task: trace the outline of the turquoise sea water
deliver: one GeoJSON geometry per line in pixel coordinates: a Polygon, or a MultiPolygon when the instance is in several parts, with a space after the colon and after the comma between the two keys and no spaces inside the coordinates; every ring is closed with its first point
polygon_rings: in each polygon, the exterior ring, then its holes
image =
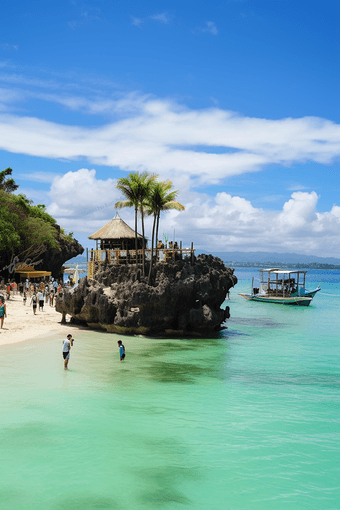
{"type": "Polygon", "coordinates": [[[227,329],[214,339],[151,339],[128,337],[123,340],[127,351],[126,363],[118,362],[117,336],[94,332],[70,330],[76,338],[71,355],[70,370],[66,372],[62,369],[61,338],[54,336],[0,348],[0,468],[0,509],[5,510],[24,509],[65,510],[120,509],[124,510],[181,509],[241,510],[320,509],[340,509],[339,338],[340,272],[308,271],[308,288],[313,288],[323,279],[322,292],[317,295],[310,307],[294,307],[248,302],[236,294],[248,290],[255,271],[238,269],[239,284],[231,293],[231,316],[227,329]]]}

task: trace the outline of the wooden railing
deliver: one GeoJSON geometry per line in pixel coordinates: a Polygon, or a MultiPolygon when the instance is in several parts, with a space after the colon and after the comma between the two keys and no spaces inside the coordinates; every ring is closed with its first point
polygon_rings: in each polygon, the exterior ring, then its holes
{"type": "MultiPolygon", "coordinates": [[[[142,258],[143,250],[125,250],[115,249],[113,250],[91,250],[89,254],[91,259],[88,262],[88,278],[92,279],[102,263],[106,261],[109,263],[120,264],[136,264],[136,256],[139,265],[142,263],[142,258]]],[[[184,256],[189,256],[193,258],[195,249],[191,248],[158,248],[157,253],[157,261],[164,261],[164,262],[178,258],[180,259],[184,256]]],[[[151,249],[145,249],[145,261],[151,261],[151,249]]],[[[154,259],[156,256],[156,249],[154,248],[153,253],[154,259]]]]}

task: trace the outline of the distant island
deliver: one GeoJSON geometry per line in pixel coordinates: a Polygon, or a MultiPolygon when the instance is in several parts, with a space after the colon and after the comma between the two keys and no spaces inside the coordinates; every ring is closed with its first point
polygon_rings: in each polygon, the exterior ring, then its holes
{"type": "MultiPolygon", "coordinates": [[[[331,269],[340,270],[340,259],[331,257],[321,257],[292,253],[260,252],[242,252],[237,251],[233,252],[211,252],[215,257],[219,257],[226,264],[230,267],[237,267],[262,268],[269,267],[301,269],[331,269]]],[[[199,253],[206,253],[205,251],[199,251],[199,253]]]]}
{"type": "MultiPolygon", "coordinates": [[[[212,255],[219,258],[229,267],[239,267],[260,268],[271,267],[301,269],[329,269],[340,270],[340,259],[329,257],[322,257],[291,253],[284,253],[280,254],[275,252],[242,252],[236,251],[234,252],[212,252],[212,255]]],[[[79,255],[68,262],[70,263],[86,263],[86,255],[79,255]]],[[[195,254],[208,254],[208,252],[201,250],[197,250],[195,254]]]]}

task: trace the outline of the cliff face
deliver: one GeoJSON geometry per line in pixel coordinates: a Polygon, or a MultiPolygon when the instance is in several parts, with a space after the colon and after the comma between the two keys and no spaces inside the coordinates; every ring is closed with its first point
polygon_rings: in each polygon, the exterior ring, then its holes
{"type": "Polygon", "coordinates": [[[54,278],[61,278],[60,272],[62,267],[64,263],[73,258],[83,253],[84,249],[76,239],[69,240],[63,237],[64,236],[59,236],[55,241],[59,248],[59,251],[55,248],[47,247],[45,252],[44,252],[39,256],[39,260],[42,262],[34,266],[36,270],[42,270],[51,271],[54,278]]]}
{"type": "Polygon", "coordinates": [[[78,241],[60,233],[60,226],[54,224],[55,233],[54,242],[58,248],[52,247],[46,243],[38,246],[36,252],[28,253],[28,255],[20,255],[20,246],[17,250],[18,255],[10,250],[0,251],[0,278],[11,279],[15,277],[14,271],[18,264],[23,263],[27,265],[33,265],[34,269],[38,270],[51,271],[53,277],[58,279],[62,276],[60,272],[64,263],[76,256],[83,253],[84,249],[78,241]]]}
{"type": "Polygon", "coordinates": [[[101,328],[111,332],[130,334],[138,333],[145,334],[167,334],[200,333],[220,329],[222,324],[229,316],[229,309],[220,309],[229,289],[237,283],[237,279],[233,274],[233,269],[226,268],[221,260],[210,255],[199,255],[192,266],[189,261],[183,260],[157,264],[154,269],[154,283],[150,287],[141,274],[141,270],[132,265],[108,265],[105,270],[96,275],[96,280],[89,281],[84,277],[75,289],[63,291],[58,298],[56,310],[64,315],[70,314],[74,320],[85,322],[91,327],[101,328]]]}

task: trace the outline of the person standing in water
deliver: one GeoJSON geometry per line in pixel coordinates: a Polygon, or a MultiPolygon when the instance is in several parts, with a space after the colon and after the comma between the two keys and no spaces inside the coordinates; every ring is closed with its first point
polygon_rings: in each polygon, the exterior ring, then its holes
{"type": "Polygon", "coordinates": [[[7,318],[6,306],[3,301],[1,296],[0,301],[0,325],[1,329],[3,328],[3,324],[5,316],[7,318]]]}
{"type": "Polygon", "coordinates": [[[123,345],[121,340],[120,340],[116,343],[118,343],[119,353],[120,361],[123,361],[125,358],[125,349],[124,345],[123,345]]]}
{"type": "Polygon", "coordinates": [[[62,351],[64,362],[64,370],[68,370],[68,363],[70,358],[70,354],[71,346],[73,346],[73,339],[71,334],[68,334],[66,339],[63,340],[63,344],[62,351]]]}

